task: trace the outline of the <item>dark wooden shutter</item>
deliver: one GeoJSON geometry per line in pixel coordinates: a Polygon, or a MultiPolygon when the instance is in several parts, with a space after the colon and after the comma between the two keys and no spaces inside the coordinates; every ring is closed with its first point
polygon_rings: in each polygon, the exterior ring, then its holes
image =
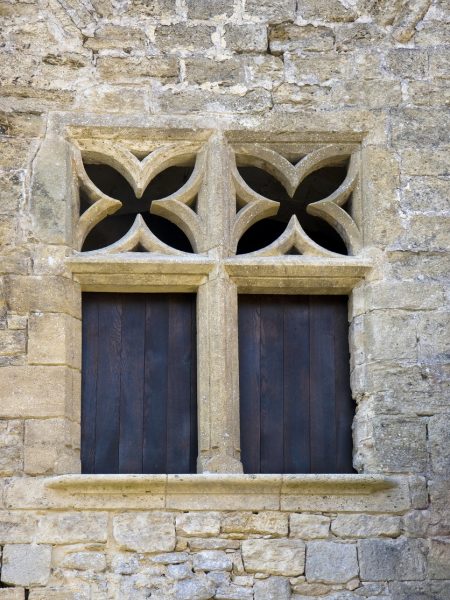
{"type": "Polygon", "coordinates": [[[347,307],[347,296],[292,296],[240,295],[239,302],[240,414],[242,459],[245,473],[338,473],[353,472],[351,427],[354,410],[350,389],[347,307]]]}
{"type": "Polygon", "coordinates": [[[82,449],[82,473],[196,473],[197,440],[195,294],[151,294],[83,293],[82,449]]]}

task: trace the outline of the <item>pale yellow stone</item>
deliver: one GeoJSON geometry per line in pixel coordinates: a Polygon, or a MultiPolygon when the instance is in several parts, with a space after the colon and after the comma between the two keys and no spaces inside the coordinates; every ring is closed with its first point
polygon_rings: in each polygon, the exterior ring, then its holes
{"type": "Polygon", "coordinates": [[[64,314],[50,313],[35,313],[30,316],[29,323],[28,348],[28,360],[30,364],[66,365],[76,368],[81,368],[81,324],[79,320],[64,314]]]}

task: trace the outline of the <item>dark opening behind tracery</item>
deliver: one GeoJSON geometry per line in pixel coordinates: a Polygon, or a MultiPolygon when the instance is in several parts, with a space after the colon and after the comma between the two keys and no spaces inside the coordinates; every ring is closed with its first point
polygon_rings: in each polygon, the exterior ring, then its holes
{"type": "Polygon", "coordinates": [[[345,179],[348,165],[336,167],[328,167],[317,170],[305,178],[291,199],[282,185],[272,176],[265,171],[255,167],[239,167],[239,172],[244,180],[253,190],[266,197],[281,203],[278,213],[272,217],[258,222],[248,229],[242,237],[238,245],[237,253],[242,254],[252,252],[265,247],[275,241],[284,231],[292,215],[296,215],[301,225],[310,238],[325,249],[347,256],[347,248],[338,233],[327,223],[323,220],[308,214],[306,208],[308,204],[325,198],[335,191],[345,179]]]}
{"type": "MultiPolygon", "coordinates": [[[[115,199],[122,201],[123,205],[117,212],[101,221],[88,235],[82,247],[83,251],[97,250],[116,242],[126,234],[132,226],[137,214],[141,214],[148,227],[160,240],[174,248],[187,252],[192,252],[192,247],[186,235],[175,225],[166,219],[149,213],[151,201],[165,197],[177,191],[184,185],[191,175],[193,167],[170,167],[155,177],[151,182],[140,199],[136,198],[133,190],[126,179],[113,168],[102,164],[86,164],[85,169],[90,179],[102,192],[115,199]]],[[[85,194],[80,193],[80,215],[89,208],[90,204],[85,194]]],[[[135,251],[143,251],[138,247],[135,251]]]]}

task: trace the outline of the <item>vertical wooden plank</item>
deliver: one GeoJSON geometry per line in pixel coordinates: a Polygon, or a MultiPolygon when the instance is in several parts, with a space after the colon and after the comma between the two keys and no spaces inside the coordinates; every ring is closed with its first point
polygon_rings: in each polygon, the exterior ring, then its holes
{"type": "Polygon", "coordinates": [[[310,394],[310,388],[309,377],[310,373],[309,330],[309,296],[285,296],[283,300],[284,308],[284,434],[284,473],[310,473],[310,410],[309,406],[310,394]]]}
{"type": "Polygon", "coordinates": [[[169,310],[169,318],[168,341],[169,346],[167,370],[168,378],[167,419],[167,464],[166,468],[168,473],[189,473],[191,465],[190,446],[190,430],[191,420],[190,410],[191,364],[192,358],[191,335],[191,309],[189,295],[170,294],[167,298],[169,310]]]}
{"type": "Polygon", "coordinates": [[[190,473],[197,473],[198,442],[198,426],[197,393],[197,341],[196,316],[197,312],[196,307],[196,295],[192,294],[190,298],[191,314],[190,330],[191,358],[190,381],[190,469],[190,473]]]}
{"type": "Polygon", "coordinates": [[[167,370],[168,358],[168,324],[169,314],[166,296],[162,294],[154,294],[146,296],[145,332],[146,337],[144,374],[145,384],[144,396],[143,439],[143,473],[166,473],[167,442],[167,408],[168,386],[167,370]]]}
{"type": "Polygon", "coordinates": [[[95,426],[96,420],[98,349],[98,305],[96,294],[84,293],[82,304],[82,392],[81,415],[81,463],[82,473],[95,473],[95,426]]]}
{"type": "Polygon", "coordinates": [[[352,398],[350,384],[350,361],[348,337],[347,297],[337,295],[334,299],[335,317],[334,322],[335,326],[334,347],[335,369],[336,411],[336,473],[354,473],[352,462],[352,422],[355,410],[354,402],[352,398]]]}
{"type": "Polygon", "coordinates": [[[122,305],[120,295],[116,294],[97,294],[99,315],[98,338],[97,405],[96,416],[95,473],[117,473],[119,468],[118,458],[119,432],[120,383],[121,371],[121,323],[122,305]]]}
{"type": "Polygon", "coordinates": [[[260,297],[241,295],[238,301],[238,327],[239,351],[240,401],[241,458],[245,473],[260,473],[260,342],[260,297]]]}
{"type": "Polygon", "coordinates": [[[283,314],[281,297],[273,296],[262,296],[261,301],[261,411],[260,415],[261,423],[261,447],[260,451],[261,463],[261,473],[281,473],[283,469],[284,458],[283,429],[283,415],[284,411],[283,384],[284,362],[283,349],[283,314]]]}
{"type": "Polygon", "coordinates": [[[336,442],[335,421],[336,417],[335,400],[335,372],[334,349],[334,313],[333,306],[327,296],[310,296],[310,404],[311,426],[311,472],[316,473],[330,473],[335,472],[336,456],[336,442]]]}
{"type": "Polygon", "coordinates": [[[145,341],[145,296],[138,294],[130,294],[123,300],[122,319],[121,377],[120,430],[119,455],[119,473],[142,473],[143,421],[144,371],[145,341]]]}

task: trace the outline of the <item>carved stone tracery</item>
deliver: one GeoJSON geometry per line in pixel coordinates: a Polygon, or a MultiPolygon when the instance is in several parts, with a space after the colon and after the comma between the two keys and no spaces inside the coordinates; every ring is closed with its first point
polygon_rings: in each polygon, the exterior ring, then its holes
{"type": "Polygon", "coordinates": [[[177,274],[192,271],[192,265],[201,260],[204,274],[197,285],[198,364],[203,366],[198,369],[199,454],[198,472],[241,472],[239,421],[239,383],[237,357],[237,300],[239,290],[274,293],[299,293],[299,269],[312,269],[310,280],[319,281],[318,287],[302,293],[321,293],[320,273],[326,273],[325,282],[336,280],[348,269],[352,272],[334,293],[346,293],[362,277],[356,269],[365,269],[360,260],[355,262],[362,246],[360,231],[353,217],[343,208],[358,185],[359,173],[359,147],[354,144],[324,144],[306,153],[300,151],[301,158],[295,165],[265,143],[230,143],[222,132],[213,132],[207,141],[163,143],[140,160],[122,144],[105,140],[76,140],[73,149],[73,162],[80,187],[91,205],[79,218],[74,241],[77,251],[81,250],[87,235],[102,220],[122,208],[122,202],[105,194],[89,178],[84,167],[86,163],[101,163],[114,167],[128,182],[139,199],[156,176],[171,166],[194,166],[189,179],[174,193],[143,206],[143,210],[171,221],[186,234],[194,253],[182,252],[161,241],[138,213],[128,233],[114,243],[98,250],[78,253],[78,265],[92,265],[92,261],[102,261],[106,269],[116,270],[123,264],[123,272],[134,250],[139,249],[138,262],[147,261],[150,266],[147,277],[149,281],[164,267],[165,277],[170,277],[171,268],[175,277],[170,287],[184,291],[182,280],[177,284],[177,274]],[[239,168],[249,166],[264,170],[283,185],[290,199],[308,175],[324,167],[342,165],[347,159],[348,165],[345,178],[335,191],[323,199],[308,204],[306,212],[328,222],[344,240],[349,256],[344,256],[323,248],[309,237],[295,215],[291,218],[284,231],[274,242],[254,252],[237,255],[237,246],[244,233],[257,222],[275,216],[281,204],[256,192],[244,181],[239,168]]]}

